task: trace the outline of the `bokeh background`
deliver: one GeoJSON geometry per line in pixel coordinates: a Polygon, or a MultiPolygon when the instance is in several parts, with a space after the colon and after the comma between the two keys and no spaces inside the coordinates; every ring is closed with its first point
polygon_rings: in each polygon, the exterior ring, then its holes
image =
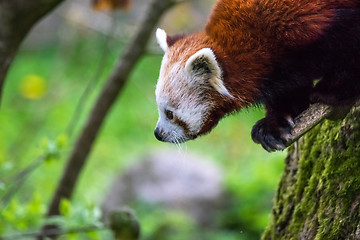
{"type": "MultiPolygon", "coordinates": [[[[158,142],[152,134],[157,120],[157,109],[154,92],[162,56],[154,36],[147,52],[138,63],[136,68],[108,117],[93,148],[88,162],[77,185],[75,197],[70,201],[64,199],[61,205],[62,216],[54,220],[68,228],[103,224],[106,219],[106,210],[126,205],[135,211],[142,228],[142,239],[178,240],[191,239],[222,240],[241,239],[248,240],[259,239],[262,232],[268,222],[276,187],[281,175],[286,152],[268,153],[259,146],[253,143],[250,136],[251,128],[265,114],[261,107],[245,109],[224,119],[210,134],[179,146],[158,142]]],[[[78,0],[68,0],[38,24],[24,42],[9,72],[4,90],[0,111],[0,236],[38,231],[43,223],[47,206],[61,175],[67,155],[71,150],[95,100],[112,69],[116,60],[138,26],[148,2],[144,0],[135,0],[129,11],[109,12],[94,11],[88,1],[78,0]],[[45,161],[39,161],[40,156],[46,156],[45,161]]],[[[197,0],[179,4],[167,13],[159,25],[170,34],[200,31],[205,25],[214,0],[197,0]]],[[[61,236],[62,239],[112,239],[111,233],[107,230],[61,236]]]]}

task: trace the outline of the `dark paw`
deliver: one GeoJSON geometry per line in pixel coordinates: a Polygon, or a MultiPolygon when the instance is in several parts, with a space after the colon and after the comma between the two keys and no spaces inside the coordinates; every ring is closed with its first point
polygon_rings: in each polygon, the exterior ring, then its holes
{"type": "Polygon", "coordinates": [[[272,152],[278,150],[283,150],[287,147],[286,143],[292,138],[291,131],[294,126],[294,122],[290,116],[284,117],[267,117],[260,120],[255,124],[252,130],[251,135],[254,142],[261,144],[263,148],[269,152],[272,152]]]}

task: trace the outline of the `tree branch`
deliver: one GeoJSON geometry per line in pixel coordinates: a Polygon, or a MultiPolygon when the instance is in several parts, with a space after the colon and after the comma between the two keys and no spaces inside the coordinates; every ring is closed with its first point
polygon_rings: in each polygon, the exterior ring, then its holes
{"type": "Polygon", "coordinates": [[[326,105],[318,103],[315,103],[307,109],[294,119],[295,124],[293,129],[291,133],[291,137],[285,144],[286,148],[289,146],[314,127],[319,123],[325,119],[340,119],[346,116],[352,106],[340,108],[336,108],[326,105]]]}
{"type": "Polygon", "coordinates": [[[126,48],[121,58],[120,58],[96,102],[80,135],[77,140],[68,160],[62,176],[48,209],[47,216],[59,215],[59,206],[62,198],[71,199],[76,183],[94,142],[106,117],[117,97],[123,88],[129,75],[137,62],[144,52],[148,41],[153,31],[153,29],[164,12],[177,2],[173,0],[153,0],[137,32],[126,48]]]}
{"type": "Polygon", "coordinates": [[[129,239],[130,235],[132,238],[131,239],[135,240],[139,239],[140,235],[140,224],[133,210],[129,208],[124,207],[119,209],[118,209],[111,212],[108,219],[109,223],[108,224],[98,225],[89,226],[66,229],[55,228],[43,230],[40,232],[35,232],[23,233],[12,235],[4,236],[0,236],[0,240],[7,240],[29,238],[34,238],[57,237],[63,235],[88,232],[103,231],[108,229],[112,231],[115,238],[119,240],[129,239]]]}
{"type": "Polygon", "coordinates": [[[106,226],[102,227],[96,226],[87,226],[89,227],[84,227],[68,229],[67,230],[57,229],[51,229],[45,230],[41,232],[33,232],[20,234],[5,236],[0,236],[0,240],[11,240],[15,239],[32,238],[52,237],[56,236],[72,234],[77,233],[81,233],[98,231],[102,231],[107,229],[107,227],[106,226]]]}

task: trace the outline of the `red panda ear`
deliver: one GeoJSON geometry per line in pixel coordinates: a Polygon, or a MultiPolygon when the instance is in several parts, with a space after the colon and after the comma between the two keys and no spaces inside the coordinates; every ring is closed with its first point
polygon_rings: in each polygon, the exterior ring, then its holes
{"type": "Polygon", "coordinates": [[[179,40],[185,37],[185,35],[184,34],[180,34],[172,36],[167,36],[166,32],[162,29],[158,28],[156,32],[156,35],[157,41],[160,46],[163,50],[164,52],[166,51],[168,47],[170,47],[174,44],[179,40]]]}
{"type": "Polygon", "coordinates": [[[167,36],[166,32],[162,29],[158,28],[156,32],[156,35],[157,41],[160,46],[164,52],[167,50],[168,46],[167,40],[167,36]]]}
{"type": "Polygon", "coordinates": [[[221,94],[232,98],[232,96],[227,89],[224,84],[222,76],[222,71],[216,59],[216,56],[210,48],[203,48],[191,56],[187,61],[185,67],[186,72],[190,75],[190,81],[194,84],[204,85],[209,83],[213,88],[221,94]]]}

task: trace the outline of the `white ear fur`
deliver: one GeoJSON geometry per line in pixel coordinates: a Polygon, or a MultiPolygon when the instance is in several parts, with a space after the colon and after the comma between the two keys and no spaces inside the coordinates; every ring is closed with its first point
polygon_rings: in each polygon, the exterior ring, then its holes
{"type": "Polygon", "coordinates": [[[214,52],[209,48],[203,48],[191,56],[187,61],[185,65],[186,72],[191,75],[191,81],[196,79],[206,77],[209,82],[213,88],[221,94],[229,97],[234,98],[233,97],[226,88],[222,79],[222,71],[216,59],[214,52]]]}
{"type": "Polygon", "coordinates": [[[166,32],[162,29],[158,28],[156,31],[156,35],[157,41],[160,46],[164,52],[166,51],[168,47],[167,40],[167,36],[166,32]]]}

